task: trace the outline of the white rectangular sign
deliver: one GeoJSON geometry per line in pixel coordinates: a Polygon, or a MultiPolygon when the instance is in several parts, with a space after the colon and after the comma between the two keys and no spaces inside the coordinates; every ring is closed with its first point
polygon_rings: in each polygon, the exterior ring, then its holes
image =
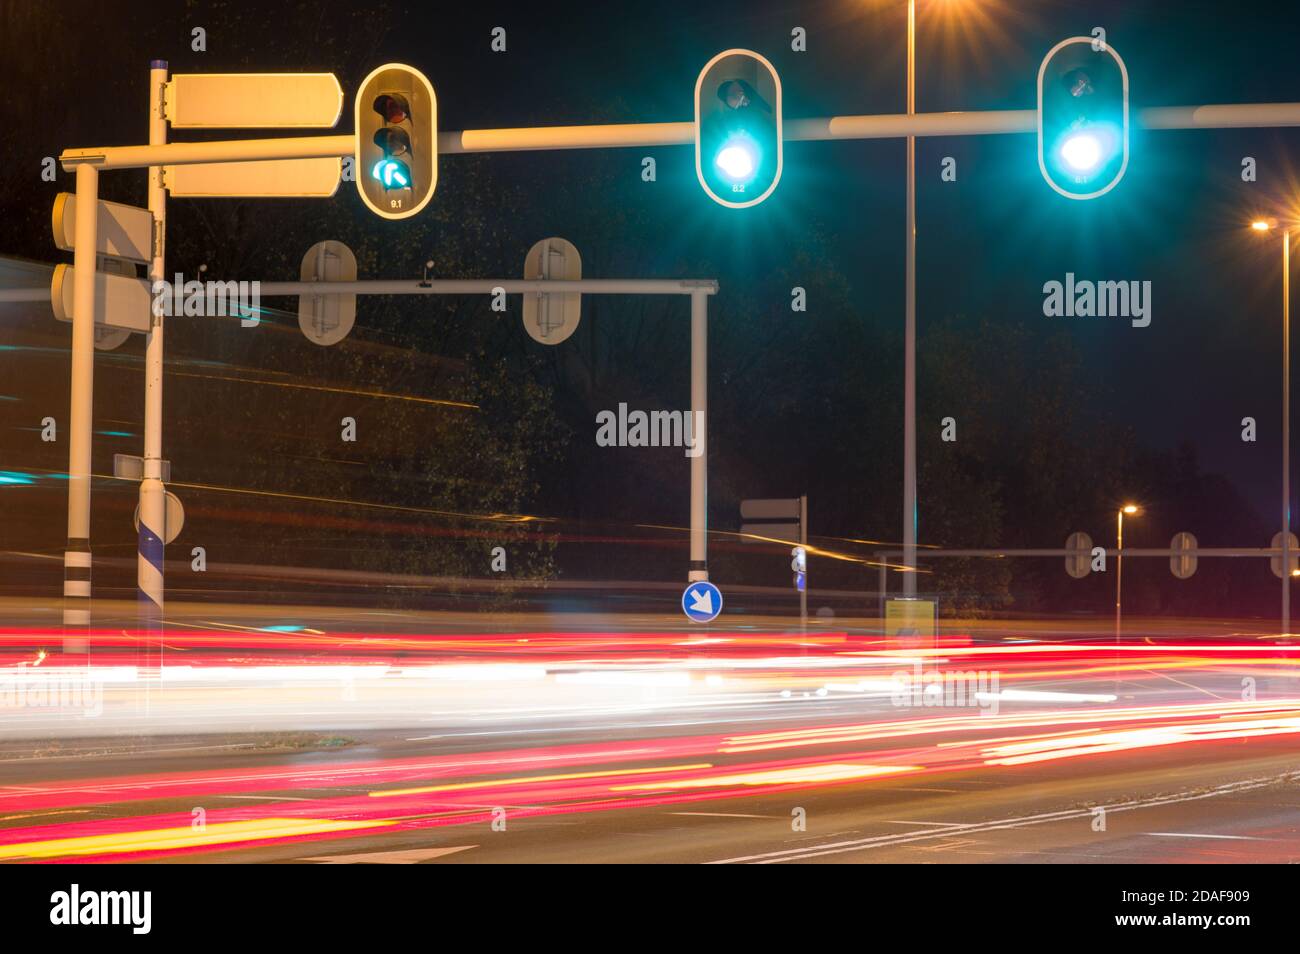
{"type": "MultiPolygon", "coordinates": [[[[98,204],[97,239],[96,254],[122,258],[141,263],[148,263],[152,257],[153,215],[146,209],[100,200],[98,204]]],[[[54,205],[52,223],[55,243],[58,248],[68,251],[74,251],[75,223],[77,204],[73,193],[58,193],[54,205]]]]}
{"type": "Polygon", "coordinates": [[[329,198],[336,193],[341,177],[341,158],[320,158],[253,161],[249,162],[185,164],[164,167],[164,185],[172,197],[278,197],[329,198]]]}
{"type": "Polygon", "coordinates": [[[336,77],[330,73],[251,73],[247,74],[174,74],[165,90],[165,116],[174,128],[331,128],[338,122],[343,106],[343,93],[336,77]]]}
{"type": "MultiPolygon", "coordinates": [[[[145,280],[96,271],[96,306],[95,323],[142,333],[148,332],[150,327],[152,298],[149,283],[145,280]]],[[[56,265],[51,286],[51,301],[55,317],[62,321],[73,321],[74,269],[69,264],[56,265]]]]}
{"type": "Polygon", "coordinates": [[[742,518],[759,520],[768,519],[790,519],[799,520],[801,512],[801,502],[799,498],[780,498],[776,499],[761,499],[743,500],[740,506],[742,518]]]}

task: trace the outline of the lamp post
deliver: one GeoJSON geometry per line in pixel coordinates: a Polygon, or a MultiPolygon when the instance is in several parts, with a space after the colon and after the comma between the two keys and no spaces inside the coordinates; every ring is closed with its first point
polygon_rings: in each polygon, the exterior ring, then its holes
{"type": "MultiPolygon", "coordinates": [[[[917,490],[916,431],[916,291],[915,160],[916,138],[910,133],[906,138],[907,171],[906,176],[905,327],[904,470],[903,533],[903,565],[909,569],[903,574],[903,597],[916,597],[917,490]]],[[[915,0],[908,0],[907,43],[907,115],[915,114],[915,0]]]]}
{"type": "Polygon", "coordinates": [[[1115,637],[1117,648],[1120,642],[1122,621],[1121,599],[1122,575],[1123,523],[1125,515],[1135,516],[1141,513],[1140,508],[1133,504],[1128,504],[1121,507],[1117,512],[1116,594],[1115,601],[1115,637]]]}
{"type": "MultiPolygon", "coordinates": [[[[1290,525],[1290,410],[1289,274],[1290,245],[1291,227],[1283,228],[1282,245],[1283,403],[1282,410],[1283,449],[1282,454],[1282,501],[1281,560],[1282,598],[1281,611],[1283,636],[1290,631],[1290,580],[1291,576],[1290,525]]],[[[1255,232],[1266,233],[1278,227],[1278,220],[1273,218],[1255,220],[1250,226],[1255,232]]]]}

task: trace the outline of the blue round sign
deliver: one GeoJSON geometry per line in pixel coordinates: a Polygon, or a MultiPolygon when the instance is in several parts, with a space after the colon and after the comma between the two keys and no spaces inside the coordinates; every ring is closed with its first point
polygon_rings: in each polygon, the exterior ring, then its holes
{"type": "Polygon", "coordinates": [[[685,614],[691,621],[699,623],[708,623],[717,617],[721,611],[723,603],[722,594],[716,586],[706,580],[689,584],[682,596],[682,607],[685,614]]]}

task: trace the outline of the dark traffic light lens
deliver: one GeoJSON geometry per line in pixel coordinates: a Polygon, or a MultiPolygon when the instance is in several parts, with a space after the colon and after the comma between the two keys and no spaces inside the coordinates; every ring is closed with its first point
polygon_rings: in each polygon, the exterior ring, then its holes
{"type": "Polygon", "coordinates": [[[405,97],[397,94],[384,94],[376,98],[373,109],[385,118],[385,122],[394,124],[405,122],[411,117],[409,104],[405,97]]]}
{"type": "Polygon", "coordinates": [[[1064,85],[1071,96],[1076,98],[1093,94],[1094,90],[1092,80],[1088,74],[1080,68],[1069,72],[1063,78],[1064,85]]]}
{"type": "Polygon", "coordinates": [[[749,105],[751,101],[746,84],[738,80],[731,80],[722,84],[718,91],[719,98],[731,109],[739,109],[749,105]]]}
{"type": "Polygon", "coordinates": [[[392,157],[410,154],[411,146],[409,136],[403,129],[387,127],[379,129],[375,134],[373,140],[375,144],[383,150],[386,156],[392,157]]]}

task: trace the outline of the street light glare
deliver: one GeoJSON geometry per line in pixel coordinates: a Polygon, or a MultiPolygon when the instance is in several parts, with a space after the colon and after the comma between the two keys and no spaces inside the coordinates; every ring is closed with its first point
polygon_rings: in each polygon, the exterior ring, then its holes
{"type": "Polygon", "coordinates": [[[1101,144],[1095,136],[1087,133],[1077,133],[1068,137],[1062,145],[1060,150],[1062,157],[1071,168],[1079,172],[1087,172],[1096,168],[1100,163],[1102,155],[1101,144]]]}
{"type": "Polygon", "coordinates": [[[1128,515],[1134,515],[1139,513],[1140,509],[1135,505],[1129,504],[1122,508],[1124,513],[1128,515]]]}

